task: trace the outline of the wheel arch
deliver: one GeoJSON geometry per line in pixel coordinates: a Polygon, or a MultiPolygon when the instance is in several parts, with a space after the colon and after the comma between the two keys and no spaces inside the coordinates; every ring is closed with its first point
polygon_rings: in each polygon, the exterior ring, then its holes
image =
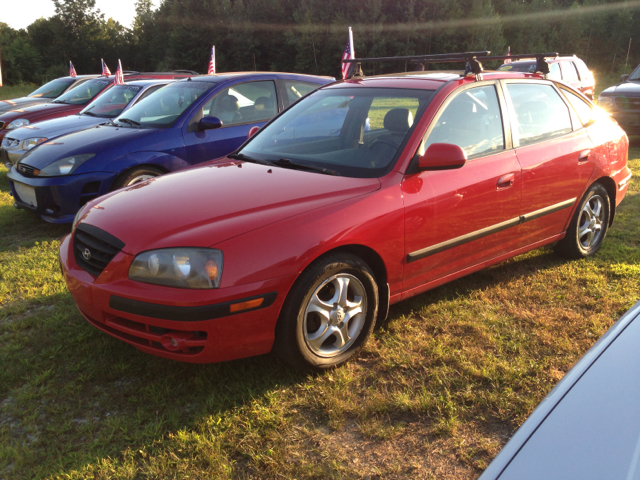
{"type": "Polygon", "coordinates": [[[370,247],[360,244],[350,244],[339,246],[324,252],[311,260],[299,274],[298,277],[315,262],[328,255],[344,252],[354,255],[362,259],[370,267],[374,274],[379,293],[379,298],[378,315],[376,322],[378,325],[386,319],[389,311],[390,303],[390,291],[388,283],[388,277],[387,268],[383,259],[375,250],[370,247]]]}
{"type": "Polygon", "coordinates": [[[143,163],[131,165],[124,170],[119,173],[114,177],[112,182],[110,186],[110,191],[112,191],[114,186],[118,180],[129,174],[132,170],[140,168],[150,167],[154,169],[160,170],[164,174],[171,172],[163,166],[156,163],[145,162],[143,163]]]}
{"type": "Polygon", "coordinates": [[[606,176],[596,179],[593,184],[597,183],[603,186],[607,192],[609,197],[610,203],[610,207],[609,226],[612,225],[616,210],[616,185],[614,181],[611,177],[606,176]]]}

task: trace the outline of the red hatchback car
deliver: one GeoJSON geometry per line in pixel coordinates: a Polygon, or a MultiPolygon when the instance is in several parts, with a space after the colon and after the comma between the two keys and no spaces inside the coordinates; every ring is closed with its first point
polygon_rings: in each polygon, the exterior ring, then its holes
{"type": "Polygon", "coordinates": [[[82,315],[97,328],[144,351],[167,358],[190,362],[214,362],[267,353],[273,350],[295,367],[318,370],[338,366],[361,351],[376,322],[385,318],[390,305],[534,248],[553,243],[559,252],[575,259],[592,255],[599,249],[632,177],[627,164],[628,138],[606,115],[597,115],[591,103],[576,91],[532,73],[491,72],[483,75],[415,72],[381,77],[357,77],[323,87],[293,104],[228,157],[116,191],[86,205],[77,215],[73,229],[60,245],[60,259],[66,283],[82,315]]]}

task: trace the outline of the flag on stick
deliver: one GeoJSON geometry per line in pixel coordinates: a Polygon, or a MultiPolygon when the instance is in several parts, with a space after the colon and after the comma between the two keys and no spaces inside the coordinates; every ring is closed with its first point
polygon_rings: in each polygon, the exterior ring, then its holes
{"type": "Polygon", "coordinates": [[[213,46],[211,50],[211,54],[209,63],[208,68],[208,75],[214,75],[216,74],[215,55],[215,46],[213,46]]]}
{"type": "Polygon", "coordinates": [[[352,28],[349,26],[349,34],[348,41],[345,48],[342,58],[342,65],[341,63],[343,79],[347,77],[351,64],[349,63],[345,63],[345,60],[351,59],[355,59],[355,54],[353,40],[352,28]]]}
{"type": "MultiPolygon", "coordinates": [[[[512,63],[512,60],[511,59],[508,59],[504,60],[505,65],[507,63],[512,63]]],[[[508,56],[512,55],[510,53],[510,47],[509,45],[507,52],[507,56],[508,56]]]]}
{"type": "Polygon", "coordinates": [[[103,76],[107,76],[111,75],[111,73],[109,69],[103,59],[101,59],[102,67],[102,71],[101,75],[103,76]]]}
{"type": "Polygon", "coordinates": [[[2,79],[1,62],[0,64],[0,87],[4,86],[3,85],[2,79]]]}
{"type": "Polygon", "coordinates": [[[120,59],[118,59],[118,64],[117,69],[115,74],[114,83],[116,85],[120,85],[124,84],[123,73],[123,72],[120,59]]]}
{"type": "Polygon", "coordinates": [[[73,77],[77,77],[77,74],[75,69],[71,61],[69,63],[69,76],[73,77]]]}

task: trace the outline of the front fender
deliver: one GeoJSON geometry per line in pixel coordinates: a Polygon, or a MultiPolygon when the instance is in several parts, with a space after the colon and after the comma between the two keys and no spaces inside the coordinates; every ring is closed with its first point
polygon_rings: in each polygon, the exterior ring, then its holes
{"type": "Polygon", "coordinates": [[[108,171],[119,173],[130,169],[138,165],[150,165],[158,167],[163,170],[170,172],[182,169],[191,165],[182,158],[165,152],[149,151],[142,151],[127,154],[110,161],[108,167],[108,171]]]}

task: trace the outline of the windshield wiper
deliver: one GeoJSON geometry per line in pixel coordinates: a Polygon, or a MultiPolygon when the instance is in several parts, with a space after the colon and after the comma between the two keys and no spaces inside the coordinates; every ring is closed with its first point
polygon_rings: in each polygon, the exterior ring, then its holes
{"type": "Polygon", "coordinates": [[[260,164],[272,166],[276,166],[276,164],[275,163],[268,160],[263,160],[254,158],[241,153],[233,153],[228,155],[229,158],[231,158],[260,164]]]}
{"type": "Polygon", "coordinates": [[[116,120],[119,122],[121,122],[132,125],[133,126],[141,126],[141,123],[134,121],[130,119],[125,118],[121,118],[116,120]]]}
{"type": "Polygon", "coordinates": [[[298,169],[303,170],[313,171],[329,175],[340,176],[342,175],[334,170],[316,166],[298,163],[286,158],[282,158],[277,161],[273,162],[276,165],[286,168],[298,169]]]}
{"type": "Polygon", "coordinates": [[[97,115],[95,113],[88,111],[85,112],[81,114],[84,115],[88,115],[93,117],[97,117],[97,115]]]}
{"type": "Polygon", "coordinates": [[[62,100],[55,100],[50,103],[53,103],[65,104],[68,103],[62,100]]]}

